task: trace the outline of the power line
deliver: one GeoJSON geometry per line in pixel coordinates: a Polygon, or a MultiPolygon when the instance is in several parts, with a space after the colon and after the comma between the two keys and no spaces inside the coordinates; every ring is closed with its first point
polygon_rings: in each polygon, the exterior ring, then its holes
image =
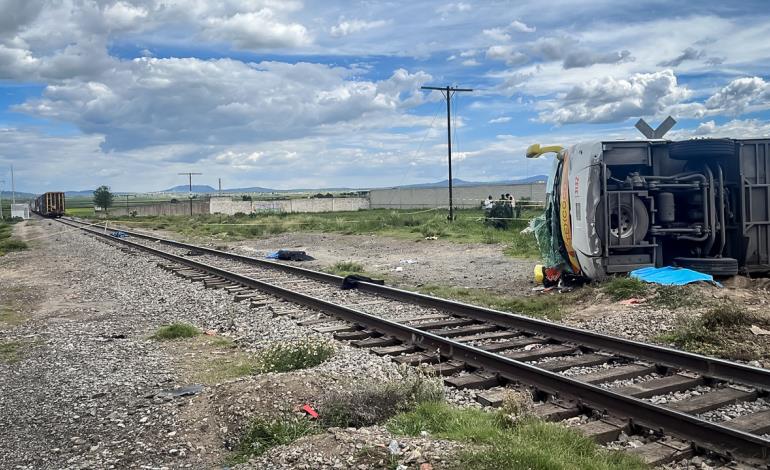
{"type": "Polygon", "coordinates": [[[451,222],[454,218],[453,205],[453,192],[452,169],[452,153],[451,148],[452,144],[451,121],[451,101],[453,96],[458,92],[472,92],[474,89],[464,88],[458,88],[449,86],[443,87],[422,86],[421,89],[428,90],[434,90],[441,91],[447,105],[447,138],[448,160],[448,165],[449,177],[448,181],[449,197],[449,219],[451,222]]]}

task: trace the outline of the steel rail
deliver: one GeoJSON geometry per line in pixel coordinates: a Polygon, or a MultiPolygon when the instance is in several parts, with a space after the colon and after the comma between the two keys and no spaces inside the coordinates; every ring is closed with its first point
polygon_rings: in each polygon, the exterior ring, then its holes
{"type": "MultiPolygon", "coordinates": [[[[688,352],[594,332],[521,315],[496,310],[372,283],[358,282],[358,290],[405,302],[437,309],[506,327],[548,336],[558,341],[572,342],[588,348],[612,352],[620,355],[654,362],[662,366],[686,369],[708,377],[752,386],[770,392],[770,370],[688,352]]],[[[337,285],[341,284],[343,277],[308,269],[237,254],[126,230],[120,230],[132,236],[186,249],[195,250],[233,260],[278,270],[337,285]]],[[[66,220],[87,226],[99,227],[95,225],[67,218],[66,220]]]]}
{"type": "Polygon", "coordinates": [[[694,416],[647,402],[546,370],[412,327],[265,282],[127,240],[114,237],[86,227],[77,227],[84,231],[147,252],[154,255],[195,269],[199,269],[237,284],[247,286],[304,306],[327,313],[428,350],[440,351],[442,355],[465,362],[470,366],[498,374],[504,379],[532,386],[545,393],[574,400],[592,409],[607,412],[628,418],[635,425],[670,434],[726,456],[737,457],[758,463],[766,463],[770,457],[770,441],[754,435],[700,419],[694,416]]]}

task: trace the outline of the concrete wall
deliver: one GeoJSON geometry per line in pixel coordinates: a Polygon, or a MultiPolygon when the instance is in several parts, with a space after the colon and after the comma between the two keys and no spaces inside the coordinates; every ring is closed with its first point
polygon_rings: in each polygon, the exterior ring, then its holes
{"type": "Polygon", "coordinates": [[[228,197],[211,197],[210,212],[231,215],[238,213],[267,212],[302,212],[309,213],[326,212],[355,211],[369,208],[369,198],[318,198],[296,199],[264,201],[235,201],[228,197]]]}
{"type": "Polygon", "coordinates": [[[17,217],[25,219],[30,219],[30,208],[29,204],[11,204],[11,217],[17,217]]]}
{"type": "MultiPolygon", "coordinates": [[[[129,201],[128,211],[126,205],[118,203],[109,209],[109,216],[125,216],[135,212],[137,216],[163,216],[186,215],[190,215],[190,205],[189,200],[181,200],[176,203],[168,202],[138,205],[131,205],[131,201],[129,201]]],[[[206,214],[210,213],[208,200],[193,200],[193,214],[206,214]]]]}
{"type": "MultiPolygon", "coordinates": [[[[384,189],[374,189],[370,191],[370,202],[371,208],[409,209],[416,208],[448,208],[448,188],[444,188],[384,189]]],[[[482,201],[490,195],[495,199],[499,198],[501,194],[510,193],[518,201],[527,196],[532,201],[541,202],[545,200],[545,183],[534,183],[530,184],[506,185],[461,186],[453,188],[453,203],[456,208],[474,208],[479,207],[482,201]]]]}

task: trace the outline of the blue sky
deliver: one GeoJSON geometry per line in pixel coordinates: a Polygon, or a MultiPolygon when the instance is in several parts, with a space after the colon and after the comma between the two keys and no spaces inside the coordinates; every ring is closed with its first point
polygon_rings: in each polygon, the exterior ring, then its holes
{"type": "Polygon", "coordinates": [[[654,125],[671,113],[680,122],[668,137],[681,138],[713,136],[770,137],[770,8],[766,2],[699,2],[697,9],[684,2],[541,1],[533,2],[411,1],[302,2],[289,0],[0,0],[0,179],[7,179],[7,167],[14,164],[19,189],[32,191],[88,189],[105,183],[117,191],[152,191],[184,183],[178,172],[204,172],[195,183],[215,185],[220,177],[225,187],[370,187],[433,181],[446,178],[445,109],[440,96],[419,90],[424,85],[472,87],[477,91],[456,97],[455,176],[467,180],[498,180],[546,173],[547,161],[525,161],[524,150],[531,142],[568,144],[583,140],[638,137],[632,123],[642,116],[654,125]]]}

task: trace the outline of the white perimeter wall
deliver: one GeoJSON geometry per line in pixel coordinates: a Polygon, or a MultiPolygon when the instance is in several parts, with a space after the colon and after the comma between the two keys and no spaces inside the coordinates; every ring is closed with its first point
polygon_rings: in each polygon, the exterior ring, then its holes
{"type": "MultiPolygon", "coordinates": [[[[405,209],[420,208],[448,208],[448,188],[414,188],[374,189],[370,191],[370,198],[371,208],[405,209]]],[[[480,206],[481,202],[491,194],[495,200],[502,194],[511,193],[517,201],[524,197],[530,198],[531,201],[542,202],[545,198],[545,183],[534,183],[530,184],[502,185],[462,186],[453,188],[453,205],[457,208],[475,208],[480,206]]]]}
{"type": "Polygon", "coordinates": [[[354,211],[366,209],[370,207],[368,198],[319,198],[264,201],[235,201],[228,197],[210,197],[210,212],[231,215],[238,213],[267,212],[323,212],[354,211]]]}

